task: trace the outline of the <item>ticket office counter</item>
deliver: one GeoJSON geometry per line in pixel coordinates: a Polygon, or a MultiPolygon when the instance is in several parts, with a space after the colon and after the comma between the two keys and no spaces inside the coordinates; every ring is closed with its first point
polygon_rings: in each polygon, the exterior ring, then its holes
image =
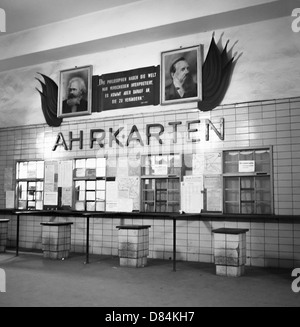
{"type": "Polygon", "coordinates": [[[120,219],[124,219],[128,218],[134,220],[146,219],[161,220],[168,220],[172,221],[173,255],[173,271],[176,271],[176,258],[177,226],[179,221],[192,221],[215,222],[221,226],[238,222],[250,224],[250,225],[261,223],[265,225],[269,224],[273,225],[277,224],[287,224],[300,225],[300,216],[294,216],[256,215],[241,215],[209,214],[179,214],[175,213],[171,214],[157,213],[141,213],[133,212],[129,213],[115,212],[83,212],[64,210],[44,210],[24,211],[0,209],[0,214],[6,217],[11,216],[16,216],[17,221],[16,240],[16,246],[15,250],[18,257],[19,253],[19,235],[20,225],[22,222],[22,216],[26,216],[30,215],[38,217],[44,216],[55,217],[72,217],[74,221],[78,218],[85,218],[86,226],[85,263],[89,263],[89,259],[90,219],[96,218],[105,219],[109,218],[118,220],[115,227],[119,224],[120,219]]]}
{"type": "Polygon", "coordinates": [[[89,158],[55,161],[31,161],[17,162],[16,169],[16,194],[9,193],[13,198],[9,201],[19,210],[69,209],[78,211],[97,212],[117,212],[174,213],[181,211],[188,213],[199,213],[203,212],[233,214],[270,215],[274,213],[272,158],[272,147],[224,151],[220,150],[198,154],[180,154],[142,155],[138,157],[125,157],[89,158]]]}

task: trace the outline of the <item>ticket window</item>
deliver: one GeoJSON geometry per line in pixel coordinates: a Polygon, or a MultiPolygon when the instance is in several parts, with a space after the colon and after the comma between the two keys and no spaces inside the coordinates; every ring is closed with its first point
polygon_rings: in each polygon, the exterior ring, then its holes
{"type": "Polygon", "coordinates": [[[17,205],[17,209],[22,210],[42,210],[43,208],[44,177],[44,161],[28,161],[26,162],[18,162],[16,168],[16,187],[17,205]]]}
{"type": "Polygon", "coordinates": [[[153,178],[149,179],[145,178],[147,179],[143,179],[142,188],[142,211],[147,212],[179,212],[180,208],[180,178],[153,178]]]}
{"type": "Polygon", "coordinates": [[[269,147],[264,149],[255,149],[235,151],[224,151],[223,156],[224,164],[223,168],[224,201],[224,213],[241,214],[271,214],[273,201],[272,196],[271,149],[269,147]]]}
{"type": "Polygon", "coordinates": [[[142,211],[147,212],[179,212],[180,208],[180,183],[182,166],[181,155],[171,154],[169,155],[160,155],[144,156],[142,159],[142,211]]]}
{"type": "Polygon", "coordinates": [[[75,210],[82,211],[105,211],[105,203],[106,181],[106,158],[90,158],[88,159],[79,159],[75,160],[74,178],[74,204],[75,210]]]}

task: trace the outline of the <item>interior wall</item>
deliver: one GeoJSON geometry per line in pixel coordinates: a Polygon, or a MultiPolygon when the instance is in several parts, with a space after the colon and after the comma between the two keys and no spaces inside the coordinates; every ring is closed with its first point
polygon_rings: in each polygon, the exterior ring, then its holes
{"type": "MultiPolygon", "coordinates": [[[[71,123],[65,123],[59,128],[52,128],[44,124],[35,126],[0,129],[0,185],[5,186],[5,168],[14,167],[17,160],[64,160],[73,158],[103,156],[104,152],[113,153],[116,148],[116,144],[110,149],[106,143],[105,149],[89,148],[89,129],[100,127],[106,129],[112,127],[114,131],[120,126],[124,126],[127,133],[132,125],[136,124],[144,141],[145,139],[145,125],[158,122],[167,127],[169,121],[182,121],[178,131],[184,135],[187,121],[210,119],[218,129],[218,121],[222,116],[225,120],[225,141],[220,140],[212,131],[210,141],[205,141],[201,132],[201,141],[190,147],[189,151],[195,152],[254,147],[273,146],[273,161],[274,207],[277,218],[248,218],[238,219],[215,218],[199,219],[199,221],[177,221],[177,260],[213,263],[213,244],[212,229],[224,227],[233,228],[247,228],[247,265],[266,267],[282,267],[289,268],[298,267],[300,260],[300,227],[299,223],[300,211],[300,134],[300,97],[297,98],[220,106],[211,112],[205,113],[193,110],[179,110],[159,115],[151,113],[144,115],[137,113],[136,117],[107,119],[84,120],[71,123]],[[82,129],[84,137],[83,150],[79,150],[79,142],[74,142],[72,151],[66,151],[62,146],[52,152],[57,133],[61,132],[67,137],[69,130],[74,133],[73,137],[77,137],[82,129]]],[[[122,223],[151,225],[150,234],[150,250],[149,257],[168,260],[172,257],[173,241],[172,220],[136,219],[127,219],[122,223]]],[[[121,223],[119,218],[91,219],[90,234],[90,254],[118,255],[117,231],[115,227],[121,223]]],[[[31,216],[21,216],[20,229],[20,248],[41,250],[41,221],[49,221],[49,217],[31,216]]],[[[66,219],[73,222],[72,229],[72,252],[85,253],[85,220],[81,218],[50,217],[57,221],[66,219]]],[[[10,220],[8,245],[14,249],[16,242],[16,233],[17,223],[15,215],[7,215],[10,220]]],[[[186,151],[188,144],[184,137],[179,139],[174,151],[186,151]]],[[[161,150],[167,153],[169,149],[154,142],[151,152],[156,153],[161,150]]],[[[0,208],[5,208],[5,191],[0,187],[0,208]]],[[[120,156],[125,155],[126,149],[121,149],[120,156]]],[[[137,150],[147,152],[147,146],[137,150]]],[[[165,132],[166,136],[171,131],[169,127],[165,132]]]]}

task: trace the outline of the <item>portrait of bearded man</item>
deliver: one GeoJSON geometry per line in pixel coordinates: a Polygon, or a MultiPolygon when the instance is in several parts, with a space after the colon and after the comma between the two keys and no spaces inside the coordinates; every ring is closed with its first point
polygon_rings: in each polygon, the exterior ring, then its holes
{"type": "Polygon", "coordinates": [[[88,104],[86,99],[87,89],[84,80],[80,77],[73,77],[69,82],[67,90],[67,97],[68,98],[63,101],[62,114],[69,113],[80,112],[87,111],[88,107],[88,104]]]}
{"type": "Polygon", "coordinates": [[[192,75],[190,71],[190,66],[188,62],[184,57],[180,57],[173,61],[170,67],[170,76],[172,80],[172,83],[166,86],[165,91],[165,100],[172,100],[186,98],[197,97],[197,83],[194,82],[192,75]]]}

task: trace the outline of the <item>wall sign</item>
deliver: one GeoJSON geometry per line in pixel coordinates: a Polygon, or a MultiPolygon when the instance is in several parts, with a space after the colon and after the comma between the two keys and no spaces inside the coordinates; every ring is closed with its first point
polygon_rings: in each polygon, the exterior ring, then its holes
{"type": "MultiPolygon", "coordinates": [[[[157,141],[161,146],[163,143],[162,137],[165,132],[165,127],[158,123],[153,124],[147,124],[145,127],[145,132],[143,137],[136,125],[133,125],[128,135],[122,135],[124,127],[120,127],[117,129],[110,128],[106,130],[101,128],[91,129],[89,132],[89,143],[90,149],[94,149],[94,146],[102,148],[106,146],[112,147],[116,144],[120,147],[130,146],[131,142],[135,141],[139,143],[141,146],[150,145],[150,140],[153,139],[157,141]]],[[[201,138],[194,138],[197,133],[204,128],[205,132],[205,141],[210,141],[210,136],[209,129],[212,129],[220,140],[224,140],[225,136],[224,127],[224,118],[220,118],[220,128],[219,132],[211,121],[207,119],[202,123],[199,121],[187,121],[186,126],[186,130],[183,134],[184,136],[187,132],[188,138],[188,142],[200,142],[201,138]]],[[[67,140],[62,132],[58,133],[55,143],[51,151],[56,151],[57,147],[63,147],[67,152],[73,149],[73,143],[79,144],[79,150],[83,149],[84,140],[88,135],[84,135],[83,131],[79,131],[79,137],[75,136],[73,138],[73,134],[70,130],[69,135],[69,139],[67,140]]],[[[169,133],[172,137],[169,141],[173,144],[177,144],[178,134],[177,126],[183,123],[178,121],[176,122],[169,122],[168,125],[173,127],[173,132],[169,133]]],[[[213,161],[221,160],[212,156],[210,168],[213,169],[213,161]]]]}
{"type": "Polygon", "coordinates": [[[155,105],[159,105],[160,66],[151,66],[132,70],[120,72],[101,75],[99,81],[99,86],[100,90],[99,93],[101,110],[106,110],[117,109],[141,106],[155,105]]]}
{"type": "Polygon", "coordinates": [[[241,160],[243,161],[239,161],[239,172],[255,172],[255,161],[253,160],[241,160]]]}

